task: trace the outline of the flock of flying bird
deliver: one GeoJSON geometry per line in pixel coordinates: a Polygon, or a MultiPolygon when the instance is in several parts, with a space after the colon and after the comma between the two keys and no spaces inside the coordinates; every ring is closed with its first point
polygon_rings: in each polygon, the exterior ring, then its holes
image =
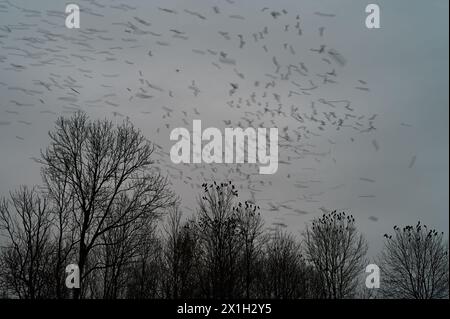
{"type": "MultiPolygon", "coordinates": [[[[252,16],[245,15],[234,0],[225,0],[219,5],[190,8],[153,6],[150,14],[131,2],[79,0],[81,11],[81,29],[64,29],[64,7],[49,10],[24,8],[11,0],[3,0],[0,4],[0,133],[7,127],[16,125],[35,126],[27,114],[48,115],[48,124],[58,115],[82,110],[113,118],[129,118],[133,123],[145,119],[152,130],[142,126],[143,131],[156,147],[156,163],[159,170],[169,175],[171,181],[189,189],[200,189],[204,180],[231,180],[249,194],[249,203],[258,203],[265,212],[276,212],[274,227],[286,227],[285,215],[305,215],[313,212],[315,206],[319,212],[330,212],[320,204],[320,196],[345,185],[324,186],[323,181],[314,177],[324,162],[336,163],[332,150],[340,136],[352,142],[360,136],[369,136],[373,150],[378,151],[381,145],[369,135],[376,129],[377,114],[372,114],[358,104],[342,96],[355,93],[363,99],[371,91],[366,80],[356,80],[351,84],[338,78],[348,61],[339,51],[327,44],[326,33],[336,16],[332,13],[312,12],[319,24],[316,28],[304,24],[302,13],[267,7],[254,9],[252,16]],[[171,129],[181,126],[190,127],[192,120],[204,117],[225,127],[279,127],[279,175],[283,186],[296,191],[298,196],[277,201],[274,197],[264,199],[262,194],[273,195],[277,178],[259,175],[255,164],[214,165],[208,164],[171,164],[166,143],[171,129]],[[15,18],[8,24],[7,17],[15,18]],[[310,205],[310,210],[300,209],[310,205]],[[194,66],[199,72],[191,72],[194,66]]],[[[374,178],[360,177],[362,183],[375,183],[374,178]]],[[[18,143],[27,138],[26,134],[16,136],[18,143]]],[[[360,198],[370,198],[375,196],[361,193],[360,198]]],[[[412,157],[409,167],[413,166],[416,158],[412,157]]]]}

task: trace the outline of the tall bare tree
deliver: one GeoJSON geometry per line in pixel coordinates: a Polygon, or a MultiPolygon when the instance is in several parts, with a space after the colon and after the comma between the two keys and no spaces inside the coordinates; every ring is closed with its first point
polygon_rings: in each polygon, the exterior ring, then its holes
{"type": "Polygon", "coordinates": [[[307,258],[320,276],[322,292],[320,297],[333,299],[340,298],[350,298],[355,296],[360,275],[365,270],[365,258],[368,248],[367,243],[362,234],[357,231],[355,224],[355,218],[351,215],[346,215],[345,212],[339,213],[335,211],[313,220],[312,225],[307,227],[304,233],[305,249],[307,258]]]}
{"type": "Polygon", "coordinates": [[[263,235],[263,230],[264,224],[261,217],[260,208],[256,204],[245,201],[243,204],[239,203],[234,209],[237,213],[238,223],[238,236],[241,243],[240,246],[242,247],[240,255],[241,255],[240,268],[241,285],[243,286],[242,296],[246,298],[251,298],[256,296],[256,290],[255,284],[256,276],[256,264],[260,259],[265,238],[263,235]]]}
{"type": "Polygon", "coordinates": [[[140,244],[137,253],[133,259],[133,261],[127,268],[128,277],[126,297],[134,299],[151,298],[160,298],[164,297],[162,279],[167,275],[163,266],[163,247],[161,238],[157,237],[154,228],[145,232],[141,232],[140,244]]]}
{"type": "Polygon", "coordinates": [[[201,285],[205,296],[212,298],[229,298],[236,295],[239,280],[237,275],[241,245],[238,234],[239,228],[239,222],[238,215],[234,207],[238,193],[234,185],[230,183],[222,183],[218,184],[215,182],[208,184],[203,184],[204,191],[203,195],[199,199],[199,210],[197,214],[196,231],[199,237],[199,251],[198,256],[200,264],[202,267],[201,285]]]}
{"type": "Polygon", "coordinates": [[[71,212],[77,238],[77,262],[79,267],[81,290],[76,290],[75,298],[82,296],[83,282],[86,276],[96,267],[95,263],[87,263],[91,251],[97,246],[105,244],[100,238],[113,230],[133,223],[144,216],[153,214],[171,204],[174,200],[173,194],[169,191],[166,179],[152,168],[152,159],[153,147],[128,120],[117,126],[106,120],[91,121],[84,113],[78,112],[70,118],[59,118],[53,131],[49,132],[50,144],[42,153],[40,162],[43,166],[43,175],[66,180],[68,190],[74,197],[74,203],[71,212]],[[117,210],[119,201],[124,205],[117,210]],[[88,264],[94,268],[85,269],[88,264]]]}
{"type": "Polygon", "coordinates": [[[24,186],[17,191],[10,193],[10,199],[3,198],[0,203],[0,234],[4,238],[5,245],[2,250],[0,259],[0,279],[7,291],[16,297],[31,299],[50,297],[52,293],[50,286],[52,271],[49,261],[51,257],[53,248],[50,241],[51,223],[51,216],[47,199],[34,188],[30,189],[24,186]]]}
{"type": "Polygon", "coordinates": [[[73,212],[76,206],[73,191],[69,186],[67,176],[61,176],[54,171],[47,171],[42,174],[44,186],[44,191],[49,203],[51,207],[52,221],[52,230],[51,234],[54,247],[54,254],[52,255],[53,275],[53,281],[55,296],[57,299],[69,297],[69,293],[65,287],[65,268],[69,263],[73,263],[75,258],[75,253],[74,249],[78,243],[76,236],[77,234],[72,212],[73,212]]]}
{"type": "Polygon", "coordinates": [[[259,297],[266,298],[286,299],[309,298],[313,297],[314,272],[307,264],[301,252],[301,248],[300,244],[291,234],[284,232],[280,229],[276,229],[264,246],[264,258],[258,261],[262,267],[262,271],[259,276],[258,280],[259,288],[259,297]]]}
{"type": "Polygon", "coordinates": [[[196,262],[196,251],[197,237],[192,226],[191,221],[181,221],[182,214],[178,206],[174,206],[168,214],[166,223],[164,226],[165,231],[164,242],[164,251],[163,255],[165,268],[164,284],[165,296],[169,298],[186,298],[195,296],[195,286],[197,282],[194,270],[196,262]]]}
{"type": "Polygon", "coordinates": [[[449,272],[448,243],[445,242],[443,234],[418,222],[415,226],[406,226],[402,228],[394,225],[394,235],[385,234],[385,245],[380,257],[381,279],[381,287],[384,297],[399,298],[424,299],[448,298],[449,294],[449,272]]]}

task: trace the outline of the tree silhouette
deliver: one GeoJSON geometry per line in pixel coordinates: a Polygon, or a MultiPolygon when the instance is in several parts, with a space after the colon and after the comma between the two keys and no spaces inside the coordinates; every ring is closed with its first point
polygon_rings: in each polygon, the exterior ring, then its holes
{"type": "Polygon", "coordinates": [[[71,210],[77,241],[77,261],[80,271],[81,290],[76,290],[76,297],[83,296],[83,281],[87,275],[97,267],[96,263],[89,261],[90,253],[96,246],[105,245],[102,236],[129,225],[139,226],[138,220],[152,217],[157,211],[166,207],[174,201],[174,197],[168,189],[166,179],[156,172],[151,170],[153,147],[128,121],[115,127],[112,122],[105,120],[90,121],[84,113],[79,112],[69,119],[62,117],[58,119],[55,130],[49,133],[51,144],[42,154],[43,175],[66,181],[68,191],[74,196],[74,206],[71,210]],[[91,265],[90,269],[86,269],[86,265],[91,265]]]}
{"type": "Polygon", "coordinates": [[[368,247],[363,235],[358,233],[355,224],[355,218],[351,215],[346,215],[345,212],[339,213],[335,211],[313,220],[312,225],[307,227],[304,233],[306,255],[309,262],[311,262],[318,273],[321,281],[321,297],[334,299],[354,297],[358,283],[358,278],[364,269],[365,263],[365,257],[368,247]]]}
{"type": "Polygon", "coordinates": [[[128,280],[126,287],[126,298],[135,299],[151,299],[164,297],[163,292],[162,282],[167,275],[163,266],[163,246],[161,238],[157,237],[154,229],[148,229],[146,233],[142,232],[141,235],[140,245],[134,258],[127,268],[128,280]]]}
{"type": "Polygon", "coordinates": [[[257,296],[257,293],[255,284],[257,263],[260,259],[265,238],[263,231],[264,224],[259,210],[260,210],[259,206],[245,201],[244,204],[237,205],[234,209],[237,215],[238,223],[238,239],[242,243],[238,246],[242,247],[241,252],[240,269],[242,280],[241,284],[243,287],[243,297],[250,298],[257,296]]]}
{"type": "Polygon", "coordinates": [[[402,228],[394,225],[394,235],[385,234],[385,245],[380,257],[381,279],[382,279],[381,286],[384,297],[399,298],[430,299],[435,298],[448,298],[449,292],[448,244],[444,242],[443,234],[418,222],[415,226],[406,226],[402,228]]]}
{"type": "Polygon", "coordinates": [[[230,183],[224,183],[218,184],[215,182],[210,184],[203,184],[204,191],[203,195],[199,198],[199,210],[197,214],[197,219],[194,224],[199,238],[198,246],[199,250],[198,254],[200,271],[204,274],[201,279],[201,285],[204,296],[212,298],[230,298],[235,295],[238,281],[237,276],[240,248],[241,250],[241,243],[239,239],[239,225],[238,214],[234,207],[238,193],[234,186],[230,183]]]}
{"type": "Polygon", "coordinates": [[[310,298],[314,296],[314,270],[307,266],[306,262],[302,254],[300,245],[291,234],[286,233],[278,229],[271,237],[264,247],[265,257],[262,261],[263,269],[263,276],[259,280],[262,297],[269,298],[284,299],[310,298]]]}
{"type": "Polygon", "coordinates": [[[65,267],[75,260],[74,249],[77,244],[74,217],[72,213],[76,206],[73,190],[69,186],[67,175],[61,176],[54,171],[43,171],[41,175],[44,183],[43,191],[51,207],[50,211],[52,215],[52,242],[54,246],[54,253],[52,256],[53,266],[54,264],[53,277],[54,292],[56,298],[63,298],[68,297],[68,292],[65,288],[65,267]]]}
{"type": "Polygon", "coordinates": [[[165,241],[163,257],[164,258],[165,270],[164,295],[168,298],[187,298],[194,295],[197,282],[194,272],[194,268],[196,264],[196,235],[193,229],[191,221],[183,222],[181,220],[182,215],[178,206],[174,206],[169,212],[167,218],[167,222],[165,226],[165,241]]]}
{"type": "Polygon", "coordinates": [[[51,216],[47,199],[34,188],[30,189],[25,186],[10,194],[10,199],[3,198],[0,203],[0,231],[7,244],[2,248],[0,263],[0,280],[5,289],[21,298],[34,299],[47,297],[52,287],[48,284],[53,272],[49,263],[53,248],[50,241],[51,223],[51,216]]]}

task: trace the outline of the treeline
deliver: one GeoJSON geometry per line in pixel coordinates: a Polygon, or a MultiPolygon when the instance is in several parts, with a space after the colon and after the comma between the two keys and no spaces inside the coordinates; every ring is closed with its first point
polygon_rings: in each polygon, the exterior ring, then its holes
{"type": "Polygon", "coordinates": [[[363,235],[357,230],[354,217],[343,212],[333,212],[313,219],[299,237],[280,230],[272,232],[265,228],[258,204],[242,200],[232,181],[204,183],[194,215],[182,216],[176,194],[170,189],[168,181],[153,164],[153,146],[128,121],[118,126],[106,120],[90,121],[84,113],[76,113],[72,118],[58,118],[55,129],[49,133],[50,143],[40,156],[42,186],[31,188],[24,186],[0,200],[0,293],[3,298],[223,298],[273,298],[286,299],[309,298],[448,298],[448,245],[443,234],[418,223],[414,226],[394,227],[392,234],[385,234],[385,247],[374,262],[367,259],[367,243],[363,235]],[[381,269],[380,289],[367,289],[365,285],[365,266],[375,262],[381,269]],[[81,289],[68,290],[65,285],[65,266],[74,263],[79,266],[81,289]]]}

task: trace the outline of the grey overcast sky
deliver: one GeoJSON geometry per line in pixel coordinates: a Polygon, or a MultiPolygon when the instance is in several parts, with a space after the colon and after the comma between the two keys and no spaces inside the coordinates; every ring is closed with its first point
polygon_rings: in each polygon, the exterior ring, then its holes
{"type": "Polygon", "coordinates": [[[333,0],[225,1],[188,0],[142,1],[71,1],[81,8],[81,29],[65,28],[65,3],[60,1],[0,1],[0,194],[4,196],[21,184],[34,185],[40,183],[39,166],[31,160],[48,144],[48,134],[58,115],[68,116],[80,108],[94,118],[107,118],[120,123],[126,116],[152,141],[161,147],[155,156],[162,171],[168,175],[182,201],[182,209],[186,215],[190,215],[200,191],[198,187],[205,179],[232,180],[240,187],[243,199],[254,198],[263,210],[268,228],[276,221],[286,224],[289,231],[300,233],[306,222],[328,210],[344,210],[355,215],[359,228],[368,238],[371,256],[381,248],[383,234],[390,231],[395,224],[412,224],[419,220],[449,234],[449,199],[448,0],[421,1],[415,0],[375,1],[333,0]],[[177,126],[191,129],[193,119],[202,119],[202,127],[279,127],[279,169],[275,175],[259,175],[255,166],[216,164],[172,164],[168,154],[174,142],[169,140],[170,131],[177,126]],[[381,29],[367,29],[365,7],[371,2],[379,4],[381,12],[381,29]],[[333,58],[330,50],[346,60],[333,58]],[[238,85],[233,92],[231,83],[238,85]]]}

